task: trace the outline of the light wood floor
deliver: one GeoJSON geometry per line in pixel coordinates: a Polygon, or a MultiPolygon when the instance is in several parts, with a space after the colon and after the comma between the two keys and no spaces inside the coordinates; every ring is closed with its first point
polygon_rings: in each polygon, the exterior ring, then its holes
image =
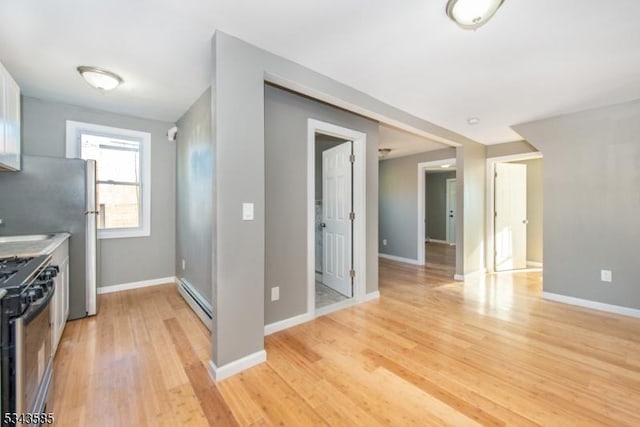
{"type": "Polygon", "coordinates": [[[429,269],[442,271],[452,278],[455,272],[456,258],[456,247],[446,243],[434,242],[427,242],[425,245],[425,259],[426,265],[429,269]]]}
{"type": "Polygon", "coordinates": [[[206,330],[171,285],[104,295],[98,318],[69,322],[56,359],[52,409],[58,426],[259,426],[268,425],[305,426],[513,425],[517,426],[640,425],[640,319],[627,318],[540,300],[541,278],[540,273],[502,273],[477,282],[453,283],[438,271],[382,260],[380,264],[380,299],[343,310],[266,338],[268,362],[215,385],[208,376],[209,342],[206,330]]]}

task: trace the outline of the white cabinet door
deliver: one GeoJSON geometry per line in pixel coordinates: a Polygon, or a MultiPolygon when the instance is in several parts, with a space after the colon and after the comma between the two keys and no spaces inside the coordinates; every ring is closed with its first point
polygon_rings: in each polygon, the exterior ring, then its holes
{"type": "Polygon", "coordinates": [[[52,352],[54,356],[65,327],[68,316],[69,282],[69,257],[68,240],[66,240],[53,252],[51,264],[59,267],[58,276],[54,279],[55,283],[55,292],[52,301],[51,319],[52,331],[52,352]]]}
{"type": "Polygon", "coordinates": [[[0,63],[0,164],[0,168],[15,170],[20,170],[20,147],[21,131],[20,108],[20,89],[16,82],[0,63]]]}

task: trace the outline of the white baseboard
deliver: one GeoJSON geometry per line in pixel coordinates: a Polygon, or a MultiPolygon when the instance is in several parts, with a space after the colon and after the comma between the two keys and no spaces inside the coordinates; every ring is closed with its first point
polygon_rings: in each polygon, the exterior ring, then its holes
{"type": "Polygon", "coordinates": [[[627,307],[619,306],[573,297],[557,294],[546,292],[542,292],[542,298],[545,299],[567,304],[603,311],[632,317],[640,318],[640,310],[627,307]]]}
{"type": "Polygon", "coordinates": [[[164,277],[166,278],[161,278],[141,281],[107,286],[97,287],[97,294],[104,294],[147,287],[166,284],[177,283],[178,279],[175,277],[164,277]]]}
{"type": "Polygon", "coordinates": [[[321,273],[316,272],[315,275],[315,280],[322,283],[323,277],[321,273]]]}
{"type": "Polygon", "coordinates": [[[415,265],[422,265],[418,260],[400,257],[395,256],[381,253],[377,255],[381,258],[387,259],[391,260],[405,263],[415,265]]]}
{"type": "Polygon", "coordinates": [[[454,274],[454,280],[457,281],[463,281],[464,283],[465,277],[466,276],[458,274],[454,274]]]}
{"type": "Polygon", "coordinates": [[[269,324],[264,326],[264,335],[266,336],[297,325],[313,320],[313,316],[308,313],[303,314],[269,324]]]}
{"type": "Polygon", "coordinates": [[[527,267],[530,268],[541,268],[543,267],[543,263],[541,262],[527,260],[526,263],[527,267]]]}
{"type": "Polygon", "coordinates": [[[218,382],[252,367],[260,364],[266,362],[267,358],[266,350],[259,351],[229,363],[220,367],[216,366],[213,361],[209,361],[209,372],[214,381],[218,382]]]}
{"type": "Polygon", "coordinates": [[[365,295],[362,301],[365,302],[374,300],[380,298],[380,292],[378,291],[373,291],[375,292],[368,293],[365,295]]]}
{"type": "Polygon", "coordinates": [[[427,243],[432,242],[434,243],[449,244],[449,242],[445,240],[434,239],[428,238],[427,241],[427,243]]]}

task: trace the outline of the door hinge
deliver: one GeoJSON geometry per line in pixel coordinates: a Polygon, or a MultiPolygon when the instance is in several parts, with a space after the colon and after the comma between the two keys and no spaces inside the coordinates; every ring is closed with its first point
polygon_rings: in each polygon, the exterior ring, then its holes
{"type": "Polygon", "coordinates": [[[494,212],[494,217],[495,217],[499,216],[497,214],[497,212],[498,211],[494,212]]]}
{"type": "Polygon", "coordinates": [[[356,272],[355,274],[355,270],[351,269],[349,272],[350,278],[353,278],[351,279],[355,278],[356,272]]]}
{"type": "Polygon", "coordinates": [[[356,220],[355,219],[355,214],[354,212],[350,212],[349,215],[349,219],[352,221],[356,220]]]}
{"type": "Polygon", "coordinates": [[[355,155],[353,154],[352,153],[349,157],[349,160],[351,163],[355,163],[355,155]]]}
{"type": "Polygon", "coordinates": [[[497,178],[498,174],[497,172],[494,172],[494,178],[497,178]]]}

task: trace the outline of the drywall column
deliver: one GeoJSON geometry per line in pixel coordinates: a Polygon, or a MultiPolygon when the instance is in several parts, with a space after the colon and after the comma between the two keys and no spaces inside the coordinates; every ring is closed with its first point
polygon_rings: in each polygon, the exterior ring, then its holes
{"type": "Polygon", "coordinates": [[[480,144],[467,144],[463,147],[457,147],[456,164],[458,172],[456,184],[458,209],[458,218],[462,218],[462,221],[458,221],[458,226],[456,240],[456,258],[464,262],[457,262],[456,269],[456,275],[466,275],[483,271],[485,262],[484,255],[485,194],[486,160],[486,147],[480,144]]]}
{"type": "Polygon", "coordinates": [[[640,286],[638,286],[637,247],[640,240],[640,192],[638,185],[640,179],[640,100],[586,111],[515,126],[516,131],[544,153],[543,171],[544,283],[544,296],[570,302],[585,304],[574,298],[634,309],[630,311],[614,307],[607,307],[615,311],[637,315],[640,308],[640,286]],[[600,278],[601,269],[612,271],[612,283],[603,283],[600,278]]]}
{"type": "Polygon", "coordinates": [[[226,45],[232,38],[213,36],[212,123],[215,177],[214,190],[215,208],[213,238],[213,304],[214,309],[212,357],[214,378],[221,379],[242,369],[265,360],[264,345],[264,239],[265,233],[264,210],[265,203],[264,166],[264,106],[263,73],[261,68],[252,63],[251,46],[236,42],[233,47],[226,45]],[[252,203],[254,207],[254,220],[243,220],[242,212],[243,203],[252,203]]]}

